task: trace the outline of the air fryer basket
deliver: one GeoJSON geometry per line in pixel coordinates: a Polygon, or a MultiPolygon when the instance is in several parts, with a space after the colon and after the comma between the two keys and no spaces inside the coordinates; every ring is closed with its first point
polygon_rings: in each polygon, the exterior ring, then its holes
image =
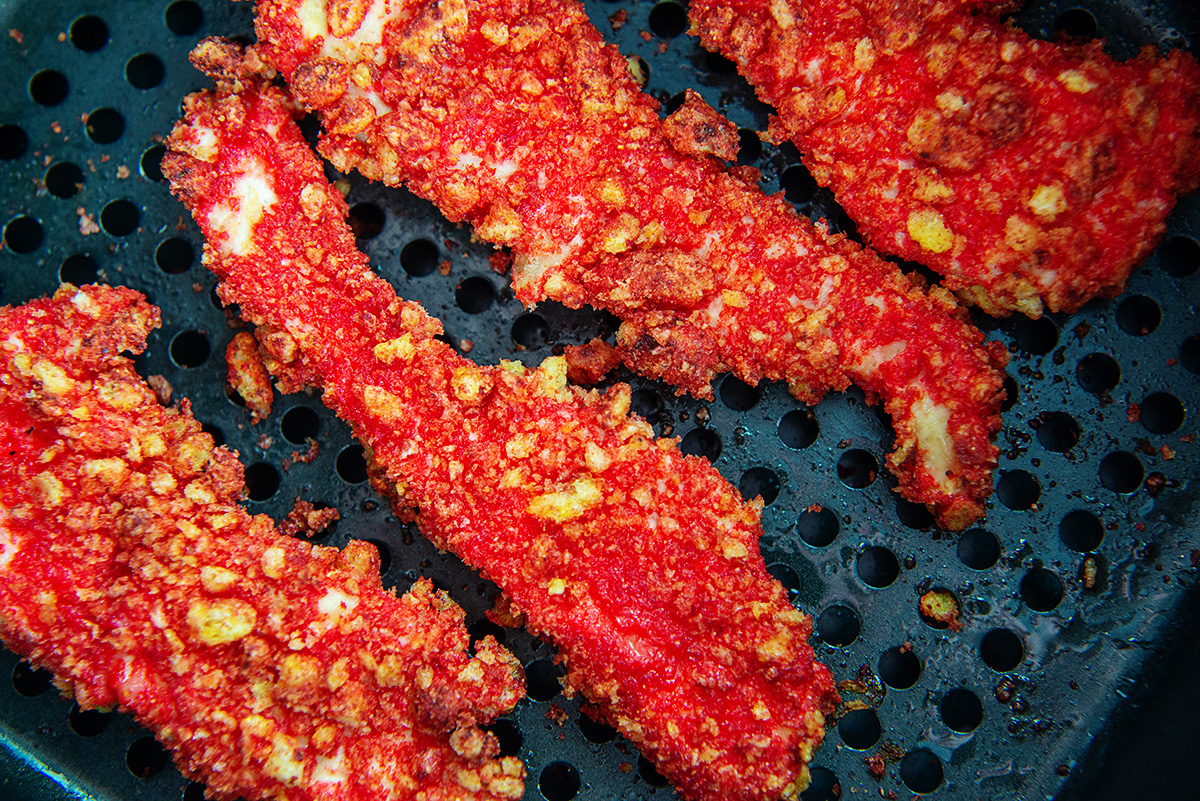
{"type": "MultiPolygon", "coordinates": [[[[708,457],[743,493],[765,496],[763,554],[772,572],[816,622],[818,656],[832,668],[846,698],[867,703],[831,726],[805,798],[902,798],[929,791],[944,799],[1051,797],[1065,778],[1102,760],[1084,757],[1094,739],[1121,742],[1112,720],[1141,678],[1156,675],[1154,648],[1181,626],[1200,555],[1195,518],[1199,457],[1194,437],[1200,367],[1200,244],[1200,198],[1188,197],[1169,222],[1167,237],[1118,299],[1038,321],[975,319],[1012,353],[997,491],[980,526],[960,535],[937,531],[924,509],[898,499],[882,462],[892,440],[888,422],[853,389],[808,409],[775,383],[753,388],[725,377],[711,403],[676,397],[670,387],[622,373],[634,386],[634,406],[662,436],[681,436],[683,450],[708,457]],[[960,629],[921,618],[917,600],[928,591],[951,593],[961,606],[960,629]]],[[[495,633],[527,664],[531,697],[494,726],[505,748],[529,766],[527,799],[670,799],[672,791],[630,744],[580,714],[579,701],[560,694],[553,649],[519,630],[501,630],[483,617],[497,589],[397,520],[364,480],[361,450],[315,395],[277,396],[274,414],[257,426],[226,388],[223,350],[240,325],[215,299],[213,277],[200,266],[201,236],[158,172],[162,146],[185,94],[207,84],[185,59],[199,37],[216,34],[253,38],[250,4],[213,0],[74,1],[11,0],[0,4],[0,73],[8,88],[0,98],[1,302],[12,304],[52,292],[60,281],[120,283],[140,290],[163,309],[163,324],[138,362],[142,375],[161,375],[247,467],[249,508],[280,519],[298,498],[338,507],[343,517],[322,543],[367,539],[381,549],[385,583],[403,588],[427,574],[464,607],[472,634],[495,633]]],[[[534,365],[566,345],[613,333],[613,319],[548,303],[525,311],[489,264],[489,250],[422,200],[346,175],[358,240],[382,275],[441,319],[458,349],[485,364],[506,357],[534,365]]],[[[123,713],[81,712],[50,689],[46,678],[4,650],[1,654],[0,767],[4,798],[200,799],[202,789],[180,776],[148,734],[123,713]]],[[[675,2],[590,0],[586,5],[595,25],[648,73],[647,90],[671,110],[691,86],[743,129],[741,161],[762,169],[764,191],[784,191],[801,212],[846,231],[848,218],[805,172],[794,149],[760,144],[768,112],[725,60],[705,53],[686,31],[685,7],[675,2]]],[[[1061,31],[1107,37],[1109,51],[1124,59],[1144,45],[1190,47],[1200,31],[1200,14],[1188,1],[1048,0],[1021,10],[1015,21],[1037,37],[1061,31]]]]}

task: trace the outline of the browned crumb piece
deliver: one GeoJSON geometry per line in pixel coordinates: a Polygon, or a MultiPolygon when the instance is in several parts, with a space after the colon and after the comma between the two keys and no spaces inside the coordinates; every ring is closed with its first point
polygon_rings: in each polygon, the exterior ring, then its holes
{"type": "Polygon", "coordinates": [[[672,146],[682,154],[692,156],[711,156],[724,161],[736,161],[739,145],[739,136],[737,127],[707,104],[700,95],[691,89],[686,89],[684,104],[662,122],[663,133],[672,146]]]}
{"type": "Polygon", "coordinates": [[[173,388],[165,377],[159,374],[155,374],[147,377],[146,381],[153,391],[160,405],[166,406],[170,405],[173,392],[173,388]]]}
{"type": "Polygon", "coordinates": [[[260,354],[258,342],[253,334],[243,331],[235,335],[226,348],[226,359],[228,367],[228,380],[232,388],[246,403],[252,414],[252,422],[257,423],[269,416],[273,402],[273,389],[267,369],[260,354]]]}
{"type": "Polygon", "coordinates": [[[564,353],[567,363],[567,377],[572,383],[590,386],[600,382],[606,375],[620,364],[620,355],[613,346],[598,337],[582,345],[565,347],[564,353]]]}
{"type": "Polygon", "coordinates": [[[280,532],[287,536],[311,538],[318,536],[340,518],[337,508],[316,509],[312,503],[297,499],[292,509],[287,516],[279,525],[280,532]]]}

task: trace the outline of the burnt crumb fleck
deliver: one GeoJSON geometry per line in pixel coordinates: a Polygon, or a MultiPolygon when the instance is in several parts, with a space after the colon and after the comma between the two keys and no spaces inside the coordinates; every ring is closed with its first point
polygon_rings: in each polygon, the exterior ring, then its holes
{"type": "MultiPolygon", "coordinates": [[[[1032,435],[1013,427],[1008,427],[1003,430],[1002,436],[1008,443],[1008,447],[1002,451],[1005,457],[1011,460],[1015,460],[1027,451],[1032,441],[1032,435]]],[[[1034,420],[1029,424],[1034,427],[1034,420]]]]}
{"type": "Polygon", "coordinates": [[[1006,677],[999,682],[994,689],[994,695],[997,701],[1001,703],[1008,703],[1013,697],[1016,691],[1016,683],[1010,678],[1006,677]]]}
{"type": "Polygon", "coordinates": [[[491,253],[488,258],[490,268],[496,273],[502,275],[506,275],[512,263],[512,257],[510,252],[506,250],[498,250],[491,253]]]}
{"type": "Polygon", "coordinates": [[[887,765],[899,762],[904,756],[903,750],[892,740],[888,739],[883,742],[874,753],[863,757],[864,762],[870,775],[877,780],[882,780],[886,772],[887,765]]]}
{"type": "Polygon", "coordinates": [[[1167,480],[1164,474],[1160,472],[1152,472],[1146,478],[1144,483],[1147,493],[1152,497],[1158,497],[1167,486],[1167,480]]]}

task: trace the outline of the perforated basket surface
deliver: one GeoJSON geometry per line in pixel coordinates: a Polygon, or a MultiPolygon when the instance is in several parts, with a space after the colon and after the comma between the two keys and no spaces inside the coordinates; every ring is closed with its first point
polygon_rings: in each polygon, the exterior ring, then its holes
{"type": "MultiPolygon", "coordinates": [[[[801,609],[816,618],[816,651],[840,679],[861,682],[869,707],[832,724],[804,798],[905,798],[924,791],[945,799],[1051,797],[1123,749],[1122,701],[1164,670],[1152,654],[1184,624],[1196,574],[1198,445],[1195,441],[1199,365],[1200,199],[1189,196],[1171,218],[1166,238],[1118,299],[1043,321],[975,319],[1013,354],[997,491],[980,526],[960,536],[937,531],[923,509],[899,500],[882,462],[892,440],[889,425],[855,390],[804,408],[775,383],[755,389],[726,377],[711,404],[674,396],[672,388],[622,373],[634,386],[634,407],[664,436],[681,436],[684,451],[706,455],[745,494],[765,497],[763,555],[801,609]],[[961,630],[935,628],[918,614],[918,598],[929,589],[949,590],[962,605],[961,630]],[[872,757],[885,769],[881,779],[867,769],[872,757]]],[[[429,575],[464,608],[473,634],[496,633],[528,667],[531,697],[495,726],[505,748],[529,766],[527,799],[668,799],[676,797],[630,744],[580,714],[579,703],[559,694],[553,649],[521,631],[501,631],[483,618],[497,589],[396,519],[365,482],[360,449],[315,395],[277,396],[274,414],[258,426],[226,390],[223,353],[238,324],[215,300],[213,277],[198,263],[202,241],[186,210],[170,196],[157,165],[184,94],[207,85],[185,59],[197,39],[215,33],[253,38],[250,5],[222,0],[123,2],[0,0],[0,154],[1,302],[12,304],[52,292],[60,280],[122,284],[141,290],[163,310],[163,325],[137,363],[143,376],[162,375],[220,441],[238,451],[248,470],[249,509],[280,519],[298,498],[338,507],[343,519],[320,541],[343,546],[353,536],[378,545],[385,583],[404,589],[418,576],[429,575]],[[297,460],[310,436],[318,443],[315,460],[297,460]]],[[[420,300],[463,351],[483,364],[511,357],[534,365],[563,346],[613,332],[612,318],[549,303],[527,312],[488,263],[489,248],[406,192],[369,184],[355,175],[347,179],[360,244],[403,297],[420,300]]],[[[78,711],[6,650],[0,657],[0,798],[200,799],[202,789],[179,775],[146,733],[126,714],[78,711]]],[[[769,111],[724,60],[706,54],[686,32],[685,8],[673,2],[594,2],[586,4],[594,24],[649,74],[645,89],[672,109],[689,86],[743,128],[743,161],[762,169],[764,191],[784,190],[801,212],[845,230],[847,217],[809,179],[794,149],[759,144],[769,111]]],[[[1125,59],[1142,46],[1191,47],[1200,31],[1200,16],[1190,2],[1067,1],[1031,3],[1015,20],[1036,37],[1061,31],[1106,37],[1110,53],[1125,59]]]]}

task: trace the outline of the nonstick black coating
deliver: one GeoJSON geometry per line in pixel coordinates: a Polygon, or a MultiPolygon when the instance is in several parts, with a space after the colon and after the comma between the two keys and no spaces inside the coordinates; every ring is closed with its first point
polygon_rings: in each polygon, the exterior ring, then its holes
{"type": "MultiPolygon", "coordinates": [[[[975,319],[1010,350],[1013,405],[1005,414],[997,495],[980,527],[961,536],[938,532],[924,510],[898,500],[881,462],[892,440],[887,421],[852,390],[808,409],[774,383],[754,390],[731,378],[719,383],[715,403],[675,398],[670,387],[632,377],[635,409],[690,452],[706,455],[743,491],[773,497],[764,514],[766,562],[818,624],[817,653],[841,680],[859,680],[872,707],[831,725],[806,798],[903,798],[925,789],[944,799],[1021,799],[1053,796],[1073,772],[1101,776],[1137,730],[1126,697],[1180,714],[1146,685],[1180,686],[1155,648],[1194,623],[1188,593],[1196,576],[1197,377],[1199,373],[1200,201],[1190,196],[1171,219],[1166,240],[1118,299],[1040,321],[975,319]],[[953,592],[963,607],[961,631],[933,628],[916,611],[919,594],[938,587],[953,592]],[[868,774],[864,758],[892,754],[882,780],[868,774]]],[[[297,497],[338,507],[343,517],[323,543],[368,538],[384,552],[384,581],[402,588],[428,574],[463,606],[473,633],[499,632],[482,617],[497,590],[397,520],[364,481],[349,431],[311,395],[277,397],[273,416],[257,426],[225,390],[223,351],[239,324],[213,300],[213,279],[199,264],[201,237],[156,170],[161,146],[185,94],[206,84],[185,60],[189,48],[205,34],[252,36],[250,5],[219,0],[90,3],[20,0],[0,4],[0,77],[1,224],[0,302],[15,303],[52,292],[60,279],[131,285],[162,307],[164,323],[137,364],[144,375],[161,375],[249,468],[250,510],[281,518],[297,497]],[[311,435],[320,449],[311,464],[291,460],[311,435]]],[[[469,357],[490,364],[503,357],[535,364],[561,347],[613,332],[611,317],[545,304],[527,312],[488,263],[489,249],[410,194],[345,177],[362,248],[402,295],[422,301],[469,357]]],[[[79,713],[6,650],[0,661],[0,760],[0,792],[5,798],[198,799],[200,790],[180,776],[127,714],[79,713]]],[[[691,86],[745,130],[743,160],[762,169],[764,191],[783,190],[802,212],[846,230],[846,217],[806,175],[794,149],[757,143],[769,113],[724,60],[707,54],[686,33],[683,5],[593,0],[587,11],[606,36],[649,72],[646,90],[672,109],[691,86]]],[[[518,630],[499,633],[529,668],[531,697],[496,727],[502,742],[529,765],[527,799],[670,799],[675,795],[627,742],[580,716],[579,703],[559,694],[552,649],[518,630]]],[[[1015,21],[1038,37],[1060,30],[1105,36],[1111,53],[1126,58],[1144,44],[1191,47],[1200,29],[1192,3],[1089,0],[1032,4],[1015,21]]]]}

